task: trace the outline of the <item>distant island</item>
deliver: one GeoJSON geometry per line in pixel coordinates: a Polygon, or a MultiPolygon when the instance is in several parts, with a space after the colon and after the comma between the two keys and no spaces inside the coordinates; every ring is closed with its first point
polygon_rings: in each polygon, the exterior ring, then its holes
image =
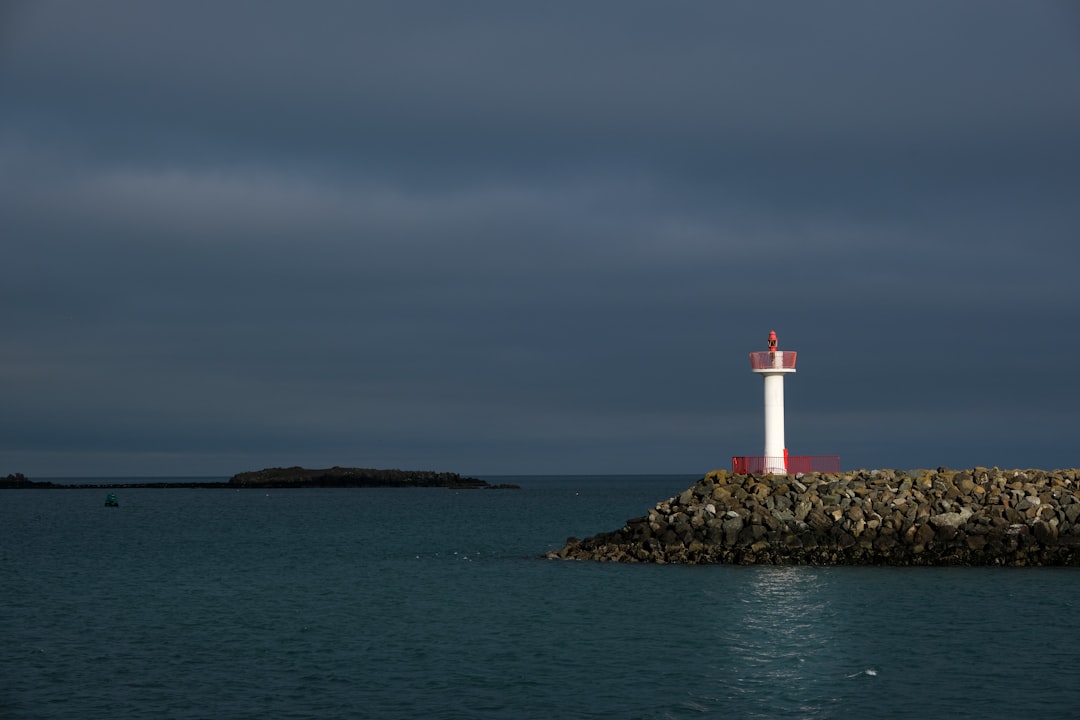
{"type": "Polygon", "coordinates": [[[410,471],[390,469],[347,468],[335,467],[324,469],[307,469],[300,467],[272,468],[235,474],[227,483],[231,487],[280,488],[309,487],[328,488],[395,487],[444,487],[452,489],[516,489],[520,486],[512,484],[491,484],[477,478],[463,477],[456,473],[427,471],[410,471]]]}
{"type": "Polygon", "coordinates": [[[452,489],[519,489],[516,484],[491,484],[477,478],[464,477],[456,473],[428,471],[413,471],[393,469],[346,468],[335,467],[323,469],[309,469],[300,467],[272,468],[238,473],[225,482],[170,482],[166,481],[125,483],[116,482],[66,484],[47,481],[31,481],[19,472],[0,478],[0,489],[126,489],[135,488],[188,489],[337,488],[363,488],[392,487],[397,488],[442,487],[452,489]]]}

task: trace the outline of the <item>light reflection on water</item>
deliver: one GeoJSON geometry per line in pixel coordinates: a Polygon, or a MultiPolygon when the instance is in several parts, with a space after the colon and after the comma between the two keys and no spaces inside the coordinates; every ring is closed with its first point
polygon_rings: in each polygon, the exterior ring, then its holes
{"type": "Polygon", "coordinates": [[[829,648],[834,644],[835,619],[826,597],[828,583],[822,579],[820,569],[801,567],[763,567],[741,569],[749,576],[731,588],[735,592],[721,601],[728,611],[719,626],[719,641],[728,649],[721,664],[715,669],[719,693],[747,709],[756,708],[757,716],[774,716],[778,713],[793,713],[800,717],[814,717],[826,712],[831,704],[823,694],[822,672],[828,674],[832,665],[829,648]]]}

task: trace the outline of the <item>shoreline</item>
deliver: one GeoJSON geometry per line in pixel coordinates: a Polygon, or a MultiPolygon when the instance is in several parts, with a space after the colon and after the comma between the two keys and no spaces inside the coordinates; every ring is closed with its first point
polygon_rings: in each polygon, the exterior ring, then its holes
{"type": "Polygon", "coordinates": [[[391,469],[349,468],[336,467],[323,469],[311,469],[298,467],[268,468],[235,474],[228,481],[155,481],[83,483],[66,484],[49,481],[32,481],[20,474],[9,475],[5,478],[0,477],[0,489],[56,490],[191,489],[271,489],[328,488],[438,487],[452,489],[519,489],[518,484],[491,484],[478,478],[464,477],[456,473],[427,471],[411,471],[391,469]]]}

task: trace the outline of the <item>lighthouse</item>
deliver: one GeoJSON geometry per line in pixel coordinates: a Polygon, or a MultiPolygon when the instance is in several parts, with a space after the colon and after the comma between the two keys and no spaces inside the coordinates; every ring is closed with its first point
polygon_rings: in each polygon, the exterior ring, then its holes
{"type": "Polygon", "coordinates": [[[785,441],[784,396],[784,375],[796,372],[796,351],[782,351],[778,348],[777,333],[771,330],[768,337],[768,350],[751,352],[749,356],[753,372],[764,377],[764,425],[765,433],[764,454],[760,456],[732,456],[732,472],[736,474],[760,473],[765,474],[795,474],[812,472],[833,473],[840,471],[840,459],[837,455],[819,456],[799,456],[789,455],[785,441]]]}
{"type": "Polygon", "coordinates": [[[785,441],[784,395],[784,376],[796,372],[796,351],[779,351],[776,331],[770,331],[768,338],[768,351],[750,352],[751,367],[753,372],[762,376],[764,380],[764,442],[763,471],[767,473],[786,474],[788,470],[788,454],[785,441]]]}

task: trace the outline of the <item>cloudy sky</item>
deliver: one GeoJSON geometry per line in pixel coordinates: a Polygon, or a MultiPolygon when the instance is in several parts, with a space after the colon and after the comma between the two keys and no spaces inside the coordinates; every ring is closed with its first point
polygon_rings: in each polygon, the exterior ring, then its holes
{"type": "Polygon", "coordinates": [[[787,444],[792,454],[839,454],[844,467],[1080,467],[1080,15],[1076,4],[1047,2],[506,2],[44,1],[0,5],[0,475],[221,475],[273,465],[427,468],[472,474],[704,472],[763,449],[762,384],[746,360],[775,328],[782,348],[799,351],[799,372],[787,378],[787,444]]]}

